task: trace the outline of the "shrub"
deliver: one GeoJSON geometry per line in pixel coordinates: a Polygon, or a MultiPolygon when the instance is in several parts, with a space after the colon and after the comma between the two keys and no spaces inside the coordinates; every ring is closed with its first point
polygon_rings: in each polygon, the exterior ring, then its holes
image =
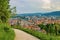
{"type": "Polygon", "coordinates": [[[2,23],[1,25],[0,23],[0,40],[14,40],[15,34],[13,30],[12,31],[12,27],[11,29],[8,25],[2,23]]]}

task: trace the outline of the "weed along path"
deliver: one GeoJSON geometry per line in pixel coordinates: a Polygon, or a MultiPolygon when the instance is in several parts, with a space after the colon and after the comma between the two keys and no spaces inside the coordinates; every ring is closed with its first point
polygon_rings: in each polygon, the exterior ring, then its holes
{"type": "Polygon", "coordinates": [[[14,29],[15,33],[15,40],[39,40],[39,39],[23,31],[16,29],[14,29]]]}

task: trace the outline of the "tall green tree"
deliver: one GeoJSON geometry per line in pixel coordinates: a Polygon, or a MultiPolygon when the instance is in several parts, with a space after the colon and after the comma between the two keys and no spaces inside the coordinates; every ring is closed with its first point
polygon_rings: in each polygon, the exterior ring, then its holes
{"type": "Polygon", "coordinates": [[[11,13],[9,4],[9,0],[0,0],[0,20],[3,22],[7,22],[8,18],[9,18],[11,13]]]}
{"type": "Polygon", "coordinates": [[[49,30],[48,28],[50,35],[53,34],[54,34],[54,30],[55,30],[54,28],[54,24],[49,24],[49,30]]]}
{"type": "Polygon", "coordinates": [[[55,28],[55,34],[58,35],[58,31],[60,31],[60,24],[56,23],[54,24],[55,28]]]}
{"type": "Polygon", "coordinates": [[[16,7],[12,7],[11,10],[11,16],[15,16],[16,14],[16,7]]]}
{"type": "Polygon", "coordinates": [[[37,25],[42,29],[46,28],[45,27],[45,25],[41,24],[37,25]]]}

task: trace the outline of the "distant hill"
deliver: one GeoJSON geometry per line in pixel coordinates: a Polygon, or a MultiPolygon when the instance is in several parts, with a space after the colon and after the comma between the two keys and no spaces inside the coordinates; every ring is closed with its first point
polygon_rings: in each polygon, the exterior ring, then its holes
{"type": "Polygon", "coordinates": [[[60,11],[53,11],[55,12],[43,13],[44,14],[40,13],[34,13],[22,14],[18,14],[15,16],[60,16],[60,11]]]}
{"type": "Polygon", "coordinates": [[[42,15],[42,13],[29,13],[25,14],[18,14],[18,16],[35,16],[42,15]]]}
{"type": "Polygon", "coordinates": [[[45,16],[60,16],[60,11],[54,11],[56,12],[52,12],[43,14],[45,16]]]}

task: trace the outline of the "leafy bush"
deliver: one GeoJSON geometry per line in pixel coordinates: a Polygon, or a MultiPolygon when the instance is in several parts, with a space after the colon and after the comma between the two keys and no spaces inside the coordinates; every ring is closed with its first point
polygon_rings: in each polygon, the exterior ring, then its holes
{"type": "Polygon", "coordinates": [[[8,25],[4,24],[0,24],[0,40],[14,40],[15,35],[13,29],[12,31],[12,27],[11,29],[8,25]]]}

